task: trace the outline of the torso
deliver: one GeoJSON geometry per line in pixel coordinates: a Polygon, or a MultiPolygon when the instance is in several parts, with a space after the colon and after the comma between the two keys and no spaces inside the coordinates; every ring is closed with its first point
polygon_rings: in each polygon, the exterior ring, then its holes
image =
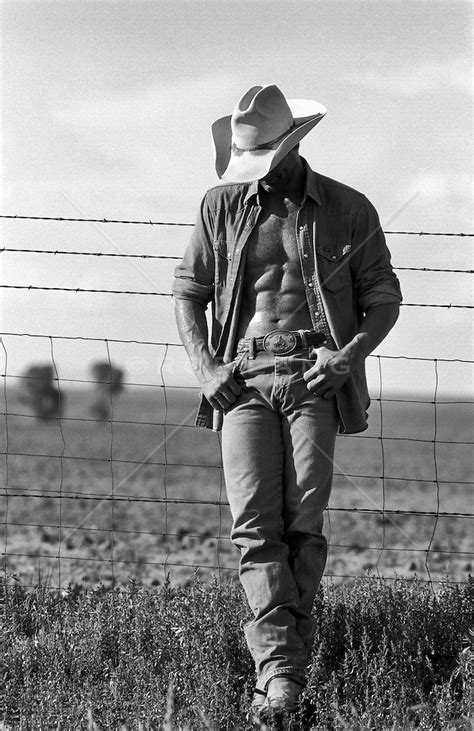
{"type": "Polygon", "coordinates": [[[292,199],[266,193],[261,195],[262,209],[258,222],[249,240],[244,280],[244,285],[237,337],[259,337],[275,329],[313,329],[307,304],[296,238],[296,217],[300,206],[292,199]]]}

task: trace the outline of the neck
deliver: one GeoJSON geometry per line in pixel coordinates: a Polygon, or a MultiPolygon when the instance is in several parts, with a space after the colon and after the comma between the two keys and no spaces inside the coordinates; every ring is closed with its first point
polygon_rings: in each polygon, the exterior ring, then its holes
{"type": "Polygon", "coordinates": [[[266,194],[281,198],[288,198],[298,204],[300,203],[304,196],[305,184],[305,166],[303,160],[298,156],[292,160],[280,163],[275,170],[260,182],[261,187],[266,194]]]}
{"type": "Polygon", "coordinates": [[[304,164],[302,158],[298,156],[297,161],[294,168],[293,174],[289,182],[288,187],[288,193],[300,193],[302,198],[304,193],[305,181],[305,169],[304,164]]]}

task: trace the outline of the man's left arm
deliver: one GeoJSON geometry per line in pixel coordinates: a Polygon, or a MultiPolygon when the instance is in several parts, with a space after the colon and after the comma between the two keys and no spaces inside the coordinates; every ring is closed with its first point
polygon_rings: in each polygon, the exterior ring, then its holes
{"type": "Polygon", "coordinates": [[[398,319],[400,302],[402,298],[398,280],[391,266],[390,255],[376,210],[367,198],[363,197],[362,202],[354,219],[352,252],[350,262],[353,283],[359,308],[364,314],[359,330],[353,339],[339,350],[334,351],[324,347],[315,351],[317,358],[315,365],[304,374],[308,389],[317,396],[330,399],[343,384],[354,369],[360,367],[365,359],[386,337],[398,319]]]}
{"type": "Polygon", "coordinates": [[[358,334],[346,345],[341,349],[336,351],[323,347],[315,349],[317,359],[315,365],[304,374],[304,378],[307,382],[307,388],[316,396],[328,399],[333,397],[349,376],[386,337],[398,319],[399,303],[391,303],[372,306],[368,309],[358,334]]]}

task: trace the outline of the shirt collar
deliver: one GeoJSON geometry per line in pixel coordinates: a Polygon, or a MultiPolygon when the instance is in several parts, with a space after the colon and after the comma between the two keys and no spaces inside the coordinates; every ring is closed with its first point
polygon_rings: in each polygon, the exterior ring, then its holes
{"type": "Polygon", "coordinates": [[[321,199],[317,189],[316,176],[315,174],[309,166],[306,160],[303,158],[304,163],[306,171],[305,190],[302,204],[304,204],[308,195],[319,205],[321,205],[321,199]]]}
{"type": "Polygon", "coordinates": [[[260,204],[259,195],[259,189],[258,180],[249,184],[249,187],[245,197],[244,203],[247,204],[250,199],[255,196],[256,196],[257,200],[257,203],[260,204]]]}
{"type": "MultiPolygon", "coordinates": [[[[309,166],[306,160],[302,158],[304,163],[306,176],[305,177],[305,183],[304,196],[302,201],[302,205],[305,204],[307,196],[309,196],[319,205],[321,205],[321,199],[317,189],[316,178],[315,174],[309,166]]],[[[245,204],[247,204],[252,197],[256,197],[258,206],[260,204],[259,193],[260,189],[258,180],[249,184],[249,187],[245,197],[245,204]]]]}

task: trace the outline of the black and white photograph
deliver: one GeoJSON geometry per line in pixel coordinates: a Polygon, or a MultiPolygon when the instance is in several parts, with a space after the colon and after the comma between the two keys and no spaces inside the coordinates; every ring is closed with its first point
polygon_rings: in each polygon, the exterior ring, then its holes
{"type": "Polygon", "coordinates": [[[368,731],[472,729],[473,447],[473,7],[471,0],[0,0],[1,38],[0,479],[4,681],[0,731],[154,731],[368,731]]]}

